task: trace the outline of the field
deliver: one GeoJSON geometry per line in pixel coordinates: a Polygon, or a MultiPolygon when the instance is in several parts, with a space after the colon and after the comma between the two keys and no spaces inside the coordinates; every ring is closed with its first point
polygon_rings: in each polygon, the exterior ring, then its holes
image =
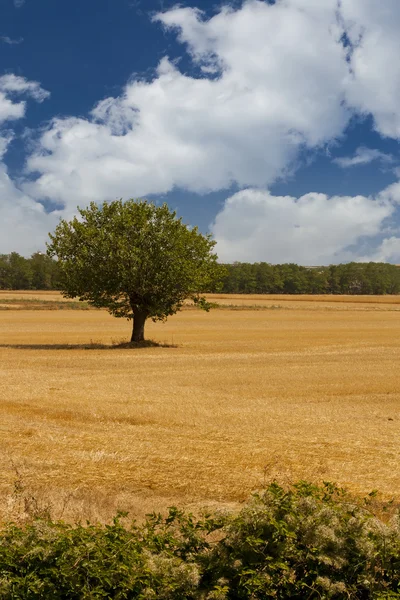
{"type": "Polygon", "coordinates": [[[97,310],[60,310],[62,299],[57,293],[0,292],[0,448],[1,452],[0,519],[10,519],[50,505],[54,518],[108,520],[120,508],[137,516],[175,504],[193,509],[202,506],[234,506],[248,497],[249,493],[274,479],[286,483],[300,479],[336,481],[361,495],[377,487],[385,497],[400,500],[400,297],[364,297],[212,296],[220,306],[208,314],[188,307],[165,324],[148,322],[146,334],[164,346],[135,349],[120,348],[117,343],[129,338],[130,324],[97,310]]]}

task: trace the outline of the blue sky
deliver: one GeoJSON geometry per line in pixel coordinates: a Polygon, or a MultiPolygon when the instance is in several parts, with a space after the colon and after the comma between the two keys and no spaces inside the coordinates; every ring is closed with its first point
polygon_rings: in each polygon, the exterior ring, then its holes
{"type": "Polygon", "coordinates": [[[189,223],[214,234],[221,261],[297,262],[303,264],[325,264],[357,260],[400,262],[399,203],[400,68],[395,57],[399,55],[400,4],[395,0],[289,0],[218,3],[205,0],[185,0],[178,5],[170,0],[0,0],[0,252],[18,251],[26,255],[44,248],[47,234],[61,218],[72,218],[77,206],[116,198],[147,197],[157,202],[165,201],[189,223]]]}

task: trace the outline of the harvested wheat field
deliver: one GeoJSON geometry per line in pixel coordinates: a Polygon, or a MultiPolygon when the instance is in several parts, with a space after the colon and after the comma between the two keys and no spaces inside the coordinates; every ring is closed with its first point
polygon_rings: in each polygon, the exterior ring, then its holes
{"type": "MultiPolygon", "coordinates": [[[[207,313],[187,308],[164,324],[148,322],[146,335],[165,346],[134,349],[113,347],[115,343],[128,338],[131,324],[95,310],[35,310],[34,302],[23,306],[21,293],[0,294],[0,376],[1,519],[17,518],[50,505],[54,518],[108,520],[121,508],[140,518],[145,513],[175,504],[195,509],[200,506],[233,505],[247,498],[250,492],[273,479],[286,483],[301,479],[335,481],[362,495],[377,487],[385,496],[400,499],[400,298],[213,296],[212,300],[223,306],[207,313]]],[[[61,299],[56,293],[30,294],[29,299],[53,302],[61,299]]]]}

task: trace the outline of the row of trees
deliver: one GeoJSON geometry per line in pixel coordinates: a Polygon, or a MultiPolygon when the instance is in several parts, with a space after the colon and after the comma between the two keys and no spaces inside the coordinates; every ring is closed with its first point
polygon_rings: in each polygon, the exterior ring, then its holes
{"type": "MultiPolygon", "coordinates": [[[[327,267],[309,268],[291,264],[272,265],[268,263],[237,263],[224,265],[226,273],[222,283],[221,293],[244,294],[393,294],[400,293],[400,268],[394,265],[383,263],[353,263],[334,265],[327,267]]],[[[0,255],[0,289],[23,289],[42,290],[61,289],[60,267],[57,261],[43,253],[36,252],[29,258],[25,258],[17,253],[0,255]]]]}
{"type": "Polygon", "coordinates": [[[323,267],[304,267],[293,264],[284,264],[272,265],[264,262],[255,264],[245,263],[237,263],[226,265],[226,275],[223,280],[222,292],[234,294],[358,294],[362,295],[375,294],[395,294],[400,293],[400,268],[395,265],[384,263],[353,263],[334,265],[323,267]]]}
{"type": "Polygon", "coordinates": [[[45,254],[38,252],[34,253],[30,258],[26,258],[13,251],[11,254],[4,254],[0,255],[0,289],[7,290],[7,289],[20,290],[30,289],[35,290],[48,290],[60,288],[60,271],[58,262],[45,254]]]}

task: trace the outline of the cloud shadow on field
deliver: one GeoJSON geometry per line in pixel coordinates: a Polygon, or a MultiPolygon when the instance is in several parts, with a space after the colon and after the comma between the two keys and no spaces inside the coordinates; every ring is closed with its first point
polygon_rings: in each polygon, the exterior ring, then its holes
{"type": "Polygon", "coordinates": [[[177,344],[167,343],[162,343],[151,340],[147,340],[139,343],[133,342],[126,342],[107,344],[96,343],[92,342],[83,344],[0,344],[0,348],[18,349],[27,350],[107,350],[130,349],[134,349],[138,350],[146,348],[177,348],[177,344]]]}

